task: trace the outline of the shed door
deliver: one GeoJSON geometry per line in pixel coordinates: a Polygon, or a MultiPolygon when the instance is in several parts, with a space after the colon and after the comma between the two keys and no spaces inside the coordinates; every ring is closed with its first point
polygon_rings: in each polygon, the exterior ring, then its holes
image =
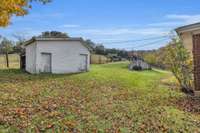
{"type": "Polygon", "coordinates": [[[193,35],[193,50],[194,66],[194,78],[195,86],[195,90],[200,90],[200,34],[196,34],[198,35],[193,35]]]}
{"type": "Polygon", "coordinates": [[[42,72],[45,73],[51,73],[51,54],[49,53],[42,53],[42,72]]]}
{"type": "Polygon", "coordinates": [[[82,54],[79,56],[81,57],[80,61],[81,59],[80,64],[80,70],[83,71],[87,71],[87,66],[88,62],[87,61],[88,55],[82,54]]]}

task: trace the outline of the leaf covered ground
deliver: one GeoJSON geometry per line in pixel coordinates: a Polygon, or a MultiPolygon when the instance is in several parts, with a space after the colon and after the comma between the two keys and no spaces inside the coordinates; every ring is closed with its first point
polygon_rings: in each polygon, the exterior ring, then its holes
{"type": "Polygon", "coordinates": [[[10,70],[0,70],[0,132],[6,133],[21,132],[54,132],[101,133],[132,133],[137,132],[142,133],[149,132],[153,133],[164,132],[187,132],[200,132],[200,119],[199,115],[188,112],[182,109],[174,103],[180,99],[185,98],[183,94],[170,88],[170,84],[174,82],[167,79],[172,75],[168,72],[157,70],[145,71],[141,72],[131,71],[127,69],[127,63],[112,63],[114,64],[98,65],[92,65],[91,71],[87,73],[68,75],[49,75],[45,74],[37,75],[30,75],[16,69],[10,70]]]}

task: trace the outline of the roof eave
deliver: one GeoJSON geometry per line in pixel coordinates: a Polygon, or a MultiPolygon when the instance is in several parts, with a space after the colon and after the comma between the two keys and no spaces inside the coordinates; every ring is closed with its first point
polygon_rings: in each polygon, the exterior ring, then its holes
{"type": "Polygon", "coordinates": [[[79,41],[80,42],[91,52],[94,50],[88,45],[84,42],[83,38],[38,38],[34,37],[32,38],[24,43],[24,44],[22,45],[27,46],[36,41],[79,41]]]}
{"type": "Polygon", "coordinates": [[[175,31],[179,34],[186,32],[190,32],[198,30],[200,30],[200,23],[194,23],[196,24],[192,24],[180,27],[175,29],[175,31]]]}
{"type": "Polygon", "coordinates": [[[78,41],[82,42],[84,40],[81,38],[44,38],[34,37],[29,40],[23,43],[25,44],[22,45],[26,46],[32,43],[32,42],[39,41],[78,41]]]}
{"type": "Polygon", "coordinates": [[[33,37],[34,38],[32,38],[29,40],[23,43],[24,46],[26,46],[34,42],[35,41],[37,40],[33,37]]]}
{"type": "Polygon", "coordinates": [[[81,43],[91,52],[95,51],[92,49],[94,48],[91,48],[88,44],[87,45],[83,39],[82,39],[81,43]]]}

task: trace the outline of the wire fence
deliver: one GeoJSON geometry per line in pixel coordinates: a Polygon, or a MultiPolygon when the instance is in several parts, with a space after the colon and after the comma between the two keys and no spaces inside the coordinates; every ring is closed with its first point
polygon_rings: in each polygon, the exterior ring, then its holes
{"type": "MultiPolygon", "coordinates": [[[[9,54],[8,58],[9,60],[9,68],[13,69],[12,68],[14,69],[15,68],[20,68],[20,56],[17,54],[9,54]]],[[[6,57],[6,56],[1,54],[0,57],[0,69],[6,69],[7,68],[6,57]]]]}

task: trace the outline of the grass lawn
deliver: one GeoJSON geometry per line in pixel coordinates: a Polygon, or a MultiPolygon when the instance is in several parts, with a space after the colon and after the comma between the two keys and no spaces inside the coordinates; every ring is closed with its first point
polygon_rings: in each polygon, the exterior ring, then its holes
{"type": "Polygon", "coordinates": [[[148,132],[152,133],[169,132],[184,132],[189,133],[200,132],[200,116],[180,110],[173,102],[180,98],[185,96],[181,93],[170,89],[169,84],[174,82],[169,80],[172,75],[168,72],[157,70],[139,72],[133,71],[129,71],[127,68],[128,63],[113,63],[115,64],[96,65],[92,65],[91,71],[87,73],[68,75],[31,75],[24,73],[19,70],[0,70],[0,132],[8,132],[12,133],[17,132],[59,132],[63,131],[87,133],[105,133],[121,133],[148,132]]]}

